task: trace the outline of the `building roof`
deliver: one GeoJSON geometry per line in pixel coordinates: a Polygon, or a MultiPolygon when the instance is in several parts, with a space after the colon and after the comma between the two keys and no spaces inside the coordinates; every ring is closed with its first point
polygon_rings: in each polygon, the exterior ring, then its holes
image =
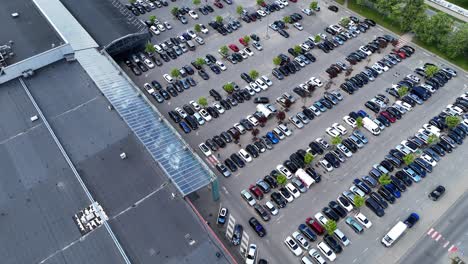
{"type": "Polygon", "coordinates": [[[12,49],[15,55],[11,60],[7,60],[9,65],[47,50],[62,43],[63,41],[37,9],[31,0],[15,0],[13,1],[2,1],[0,11],[0,41],[1,39],[0,45],[8,44],[9,40],[13,41],[12,49]],[[15,12],[19,13],[19,17],[14,18],[10,15],[15,12]]]}

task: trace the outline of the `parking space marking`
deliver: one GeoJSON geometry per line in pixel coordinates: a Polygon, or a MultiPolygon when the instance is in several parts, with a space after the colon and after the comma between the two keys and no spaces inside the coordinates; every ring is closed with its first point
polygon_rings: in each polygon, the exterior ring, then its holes
{"type": "Polygon", "coordinates": [[[443,248],[446,248],[450,243],[450,241],[447,241],[443,246],[443,248]]]}
{"type": "Polygon", "coordinates": [[[432,234],[431,238],[434,239],[439,233],[436,231],[432,234]]]}
{"type": "Polygon", "coordinates": [[[228,223],[226,231],[226,238],[227,236],[230,240],[232,238],[233,234],[234,227],[235,223],[235,218],[231,215],[229,215],[228,223]]]}
{"type": "Polygon", "coordinates": [[[455,252],[459,249],[454,245],[452,244],[450,248],[449,247],[448,252],[455,252]]]}
{"type": "Polygon", "coordinates": [[[437,237],[436,239],[435,237],[435,241],[439,241],[442,237],[442,236],[440,233],[437,237]]]}
{"type": "Polygon", "coordinates": [[[240,248],[241,255],[244,257],[247,251],[247,250],[249,243],[249,237],[245,231],[244,231],[242,235],[242,238],[240,248]]]}
{"type": "Polygon", "coordinates": [[[364,253],[370,248],[365,248],[367,249],[364,249],[363,253],[364,253]]]}
{"type": "Polygon", "coordinates": [[[431,235],[431,234],[434,230],[432,227],[427,233],[427,235],[431,235]]]}

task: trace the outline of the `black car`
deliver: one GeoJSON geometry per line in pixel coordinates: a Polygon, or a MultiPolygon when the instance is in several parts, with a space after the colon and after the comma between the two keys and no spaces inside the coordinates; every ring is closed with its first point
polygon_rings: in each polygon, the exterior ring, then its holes
{"type": "Polygon", "coordinates": [[[378,105],[375,103],[371,101],[367,101],[365,104],[366,107],[375,113],[377,113],[381,110],[380,109],[379,105],[378,105]]]}
{"type": "Polygon", "coordinates": [[[236,153],[233,153],[230,157],[230,158],[237,166],[241,168],[245,166],[245,163],[243,159],[239,157],[236,153]]]}
{"type": "Polygon", "coordinates": [[[405,185],[409,187],[410,186],[412,185],[412,181],[410,177],[403,171],[398,171],[395,173],[395,177],[402,181],[405,185]]]}
{"type": "Polygon", "coordinates": [[[340,253],[342,252],[342,248],[336,240],[336,239],[332,237],[333,236],[326,234],[323,239],[326,244],[330,247],[332,251],[336,253],[340,253]]]}
{"type": "Polygon", "coordinates": [[[287,202],[278,192],[274,192],[271,194],[271,198],[274,203],[280,208],[284,208],[286,205],[287,202]]]}
{"type": "Polygon", "coordinates": [[[180,116],[177,112],[173,111],[169,111],[168,113],[170,118],[176,123],[179,123],[181,121],[181,117],[180,116]]]}
{"type": "Polygon", "coordinates": [[[308,174],[313,178],[316,183],[319,183],[321,180],[321,175],[315,171],[315,170],[311,168],[308,168],[305,170],[307,174],[308,174]]]}
{"type": "Polygon", "coordinates": [[[336,157],[332,154],[331,153],[327,153],[326,155],[325,153],[324,159],[330,163],[334,168],[338,168],[340,167],[340,163],[336,157]]]}
{"type": "Polygon", "coordinates": [[[347,213],[345,209],[335,201],[332,201],[328,204],[331,209],[335,211],[335,213],[339,215],[342,218],[346,217],[347,213]]]}
{"type": "Polygon", "coordinates": [[[324,151],[321,146],[316,142],[314,141],[310,143],[309,146],[311,149],[312,154],[314,155],[318,154],[321,155],[325,152],[324,151]]]}
{"type": "Polygon", "coordinates": [[[252,228],[256,232],[258,236],[263,237],[266,235],[266,231],[262,225],[256,218],[252,217],[249,220],[249,224],[252,228]]]}
{"type": "Polygon", "coordinates": [[[391,177],[390,175],[390,178],[394,186],[401,192],[407,191],[406,190],[406,185],[399,179],[392,175],[391,177]]]}
{"type": "Polygon", "coordinates": [[[368,195],[378,202],[381,207],[382,205],[382,209],[383,207],[384,209],[388,207],[388,204],[382,196],[375,192],[372,192],[368,195]]]}
{"type": "Polygon", "coordinates": [[[255,158],[256,158],[260,155],[259,154],[257,150],[257,148],[250,144],[248,144],[245,149],[249,154],[255,158]]]}
{"type": "Polygon", "coordinates": [[[254,103],[260,104],[258,103],[265,104],[269,102],[269,99],[266,97],[257,97],[254,99],[254,103]]]}
{"type": "Polygon", "coordinates": [[[293,173],[294,173],[300,168],[297,165],[289,160],[286,160],[283,164],[285,167],[293,173]]]}
{"type": "Polygon", "coordinates": [[[227,158],[224,162],[224,164],[228,167],[231,172],[233,172],[237,171],[238,168],[237,167],[233,161],[231,159],[227,158]]]}
{"type": "Polygon", "coordinates": [[[445,187],[441,185],[439,185],[428,195],[429,199],[434,200],[432,201],[437,201],[445,192],[445,187]]]}
{"type": "Polygon", "coordinates": [[[340,216],[333,210],[328,207],[324,207],[322,210],[322,211],[326,217],[335,221],[338,221],[340,218],[340,216]]]}
{"type": "Polygon", "coordinates": [[[395,201],[396,200],[394,196],[387,190],[383,187],[380,187],[377,192],[388,202],[391,204],[393,204],[395,201]]]}
{"type": "Polygon", "coordinates": [[[199,72],[198,73],[202,79],[207,80],[209,79],[209,75],[202,69],[197,71],[199,72]]]}
{"type": "Polygon", "coordinates": [[[266,175],[264,178],[264,181],[272,188],[277,188],[278,186],[278,184],[275,178],[270,175],[266,175]]]}
{"type": "Polygon", "coordinates": [[[219,148],[217,144],[211,139],[207,139],[205,143],[212,151],[217,151],[219,148]]]}
{"type": "Polygon", "coordinates": [[[209,91],[209,93],[212,97],[213,96],[216,101],[220,101],[222,98],[221,96],[216,90],[212,89],[209,91]]]}
{"type": "Polygon", "coordinates": [[[342,140],[342,144],[349,149],[352,153],[356,153],[358,149],[358,148],[355,144],[355,143],[350,140],[346,138],[347,139],[342,140]]]}

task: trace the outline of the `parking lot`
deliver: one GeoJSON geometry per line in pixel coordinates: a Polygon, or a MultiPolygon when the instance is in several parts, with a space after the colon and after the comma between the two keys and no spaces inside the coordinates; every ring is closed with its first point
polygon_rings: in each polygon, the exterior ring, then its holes
{"type": "MultiPolygon", "coordinates": [[[[248,236],[241,245],[256,243],[259,247],[259,257],[267,259],[271,263],[298,263],[299,259],[292,254],[283,242],[308,217],[312,217],[342,192],[348,189],[354,178],[360,178],[368,173],[372,165],[381,161],[391,148],[415,133],[421,126],[455,100],[461,93],[466,92],[467,76],[461,71],[424,104],[417,106],[377,136],[372,136],[366,129],[361,129],[370,141],[337,169],[327,173],[320,167],[315,170],[322,174],[322,180],[266,223],[262,221],[268,234],[261,240],[248,225],[248,219],[253,216],[258,217],[257,213],[240,197],[240,191],[246,189],[287,159],[291,154],[299,149],[307,149],[310,142],[320,137],[330,142],[330,137],[325,132],[326,128],[337,122],[352,130],[341,118],[350,112],[362,109],[371,113],[363,104],[380,93],[394,100],[385,90],[427,62],[445,66],[443,61],[416,47],[416,52],[350,96],[338,88],[345,78],[343,73],[333,80],[330,90],[338,89],[345,99],[300,129],[288,124],[293,136],[286,138],[236,172],[230,178],[219,177],[221,189],[221,205],[229,209],[230,223],[216,230],[223,238],[227,227],[240,222],[248,236]]],[[[207,97],[210,106],[215,100],[208,94],[211,88],[226,96],[221,86],[230,81],[236,82],[241,88],[247,85],[240,77],[240,73],[255,70],[262,75],[267,75],[273,82],[272,86],[257,95],[268,97],[272,103],[284,92],[288,92],[298,98],[286,113],[287,117],[300,111],[304,105],[309,106],[323,95],[324,89],[319,87],[309,99],[301,100],[291,89],[315,76],[324,82],[329,79],[325,69],[331,64],[344,60],[349,53],[379,36],[390,33],[377,26],[347,41],[341,46],[327,54],[316,48],[310,51],[318,60],[280,81],[272,76],[271,70],[274,66],[272,59],[280,53],[288,54],[288,49],[303,42],[309,36],[324,32],[326,27],[339,21],[341,17],[350,15],[349,11],[341,10],[337,13],[329,11],[324,2],[318,3],[323,10],[312,16],[305,16],[299,10],[308,6],[306,2],[290,3],[289,6],[264,18],[260,21],[249,23],[241,22],[243,27],[223,37],[209,27],[210,33],[203,35],[205,43],[177,58],[137,76],[133,75],[127,67],[121,66],[140,88],[149,81],[156,80],[166,87],[167,83],[163,78],[164,74],[188,64],[196,58],[211,54],[220,60],[217,50],[222,46],[234,43],[239,46],[238,38],[254,33],[261,37],[262,51],[253,50],[255,55],[235,65],[224,60],[227,70],[217,75],[205,67],[211,79],[203,80],[195,73],[194,78],[199,84],[160,104],[150,97],[158,109],[181,133],[190,146],[204,157],[198,148],[199,144],[230,128],[241,119],[254,112],[256,107],[252,100],[242,103],[188,134],[184,134],[168,116],[168,112],[202,96],[207,97]],[[291,27],[287,30],[291,37],[285,38],[270,29],[267,37],[267,24],[294,12],[301,13],[304,17],[301,22],[304,27],[303,32],[291,27]]],[[[344,249],[335,262],[342,263],[395,263],[429,227],[467,187],[462,174],[467,168],[463,162],[467,148],[465,144],[446,156],[426,179],[410,187],[394,205],[390,205],[383,218],[379,218],[366,207],[361,210],[375,225],[359,236],[341,221],[337,225],[349,238],[352,244],[344,249]],[[404,219],[411,211],[421,215],[421,221],[392,249],[385,249],[378,240],[400,219],[404,219]],[[443,182],[449,193],[435,206],[427,197],[427,193],[443,182]]],[[[155,44],[193,28],[195,20],[187,16],[189,24],[183,25],[172,17],[168,10],[182,2],[169,2],[169,6],[153,11],[160,21],[169,21],[173,28],[152,39],[155,44]]],[[[231,143],[206,160],[211,167],[252,142],[252,136],[249,132],[240,137],[239,145],[231,143]]],[[[239,1],[231,5],[227,5],[206,16],[199,14],[200,18],[195,21],[206,25],[217,15],[236,18],[235,8],[239,1]]],[[[390,52],[390,46],[354,66],[352,76],[390,52]]],[[[215,222],[218,204],[201,210],[210,222],[215,222]]],[[[268,120],[264,127],[258,127],[261,136],[272,130],[278,123],[276,117],[268,120]]],[[[254,8],[253,2],[241,1],[244,8],[254,8]]],[[[235,254],[240,250],[236,247],[229,246],[235,254]]],[[[268,199],[267,194],[261,203],[268,199]]]]}

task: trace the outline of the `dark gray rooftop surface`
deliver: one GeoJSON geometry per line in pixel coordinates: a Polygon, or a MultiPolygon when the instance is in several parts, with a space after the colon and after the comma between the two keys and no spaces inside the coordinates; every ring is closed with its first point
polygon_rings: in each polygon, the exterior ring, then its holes
{"type": "Polygon", "coordinates": [[[133,25],[118,9],[114,7],[110,0],[60,0],[63,4],[100,46],[104,46],[116,39],[129,34],[137,32],[138,28],[133,25]]]}
{"type": "Polygon", "coordinates": [[[37,114],[31,102],[17,80],[0,85],[0,218],[0,255],[1,263],[37,263],[51,256],[50,260],[56,260],[55,263],[90,263],[86,260],[91,256],[99,263],[104,263],[109,260],[118,264],[121,258],[110,238],[107,234],[100,231],[91,233],[83,242],[78,242],[63,252],[59,250],[76,241],[82,236],[71,218],[76,212],[89,204],[84,193],[76,181],[74,176],[44,125],[40,120],[31,123],[30,117],[37,114]]]}
{"type": "MultiPolygon", "coordinates": [[[[157,164],[115,111],[107,110],[108,103],[83,69],[77,62],[70,63],[62,61],[35,72],[35,76],[25,81],[31,93],[52,127],[94,197],[102,206],[110,218],[109,223],[131,260],[136,263],[227,263],[225,258],[218,259],[214,254],[219,250],[211,241],[192,211],[180,197],[172,198],[172,194],[177,192],[157,164]],[[126,151],[128,158],[122,161],[119,154],[126,151]],[[187,234],[196,242],[189,246],[187,234]],[[131,206],[138,202],[138,206],[131,206]]],[[[70,211],[64,225],[59,228],[65,234],[70,232],[79,234],[71,219],[72,214],[85,205],[87,201],[81,196],[81,202],[65,208],[70,211]]],[[[108,260],[93,263],[114,263],[115,246],[99,248],[102,255],[110,255],[108,260]]],[[[67,179],[72,182],[76,193],[82,193],[69,169],[63,169],[63,173],[68,172],[67,179]]],[[[45,160],[49,152],[35,152],[26,155],[42,155],[45,160]]],[[[79,255],[82,249],[74,249],[70,256],[79,255]]],[[[56,146],[49,141],[47,147],[57,151],[56,146]]],[[[32,171],[38,170],[34,162],[28,169],[32,171]]],[[[11,247],[7,254],[17,253],[11,247]]],[[[1,106],[1,108],[15,107],[12,102],[9,106],[1,106]]],[[[16,111],[27,111],[28,103],[24,108],[16,111]]],[[[38,168],[47,166],[38,162],[38,168]]],[[[26,114],[27,124],[31,114],[26,114]]],[[[69,200],[74,201],[75,197],[70,195],[69,200]]],[[[3,89],[0,85],[0,92],[4,93],[3,89]]],[[[55,157],[55,163],[61,157],[55,157]]],[[[6,118],[1,113],[0,118],[6,118]]]]}
{"type": "Polygon", "coordinates": [[[7,61],[9,65],[52,48],[52,44],[59,45],[62,40],[56,33],[31,0],[0,0],[0,45],[6,44],[11,40],[15,42],[12,46],[13,50],[16,55],[11,59],[7,61]],[[15,12],[19,13],[19,18],[12,18],[11,14],[15,12]]]}

